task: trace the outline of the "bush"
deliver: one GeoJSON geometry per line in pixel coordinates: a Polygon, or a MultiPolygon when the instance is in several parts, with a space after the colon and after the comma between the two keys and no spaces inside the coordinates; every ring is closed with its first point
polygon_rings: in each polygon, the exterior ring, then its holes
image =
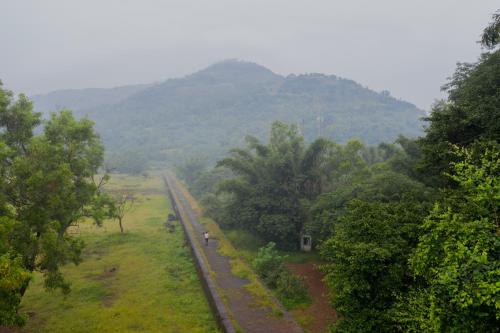
{"type": "Polygon", "coordinates": [[[270,242],[265,246],[259,249],[257,256],[253,262],[253,266],[255,270],[259,276],[270,288],[275,289],[277,286],[277,282],[281,272],[284,270],[283,263],[284,256],[279,255],[277,250],[275,248],[277,244],[270,242]]]}
{"type": "Polygon", "coordinates": [[[283,269],[279,275],[276,285],[277,283],[276,291],[281,301],[286,308],[293,308],[298,305],[309,302],[310,300],[305,283],[304,279],[291,273],[287,270],[283,269]]]}
{"type": "Polygon", "coordinates": [[[254,259],[253,264],[254,269],[267,286],[275,291],[278,297],[285,307],[289,309],[295,307],[300,304],[305,303],[309,301],[309,297],[305,283],[303,278],[294,275],[285,268],[283,262],[285,256],[279,255],[278,251],[275,248],[276,244],[271,242],[259,249],[257,257],[254,259]]]}

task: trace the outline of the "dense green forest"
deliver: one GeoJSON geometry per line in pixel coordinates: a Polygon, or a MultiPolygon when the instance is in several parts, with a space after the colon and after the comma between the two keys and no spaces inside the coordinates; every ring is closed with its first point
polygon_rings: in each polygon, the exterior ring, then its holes
{"type": "Polygon", "coordinates": [[[206,167],[200,159],[191,159],[177,166],[178,173],[189,185],[193,193],[201,198],[206,212],[227,229],[245,230],[283,249],[298,249],[300,234],[312,235],[314,244],[324,260],[325,280],[331,292],[331,301],[341,316],[332,329],[336,332],[500,332],[500,145],[500,84],[499,15],[495,14],[493,23],[485,29],[482,44],[490,51],[483,53],[476,63],[460,64],[444,88],[448,94],[448,99],[435,104],[426,121],[425,135],[417,139],[401,136],[392,144],[383,143],[371,147],[356,139],[340,144],[325,138],[307,141],[297,126],[278,122],[272,124],[268,141],[247,135],[245,148],[235,148],[212,169],[206,167]]]}
{"type": "Polygon", "coordinates": [[[92,89],[55,92],[47,95],[34,96],[36,111],[45,112],[64,107],[72,108],[78,117],[87,116],[96,122],[96,129],[100,133],[108,153],[107,159],[110,164],[126,172],[141,171],[141,162],[156,165],[201,155],[211,163],[222,157],[230,148],[243,145],[244,134],[253,135],[260,139],[268,139],[267,129],[274,120],[297,123],[307,142],[321,135],[339,142],[345,142],[352,137],[358,137],[368,144],[377,144],[382,141],[391,142],[400,134],[415,138],[423,132],[420,118],[426,114],[411,104],[391,97],[387,91],[378,93],[364,87],[353,81],[331,75],[315,74],[280,76],[257,64],[233,60],[218,63],[198,72],[180,79],[173,79],[154,85],[134,86],[111,89],[92,89]]]}

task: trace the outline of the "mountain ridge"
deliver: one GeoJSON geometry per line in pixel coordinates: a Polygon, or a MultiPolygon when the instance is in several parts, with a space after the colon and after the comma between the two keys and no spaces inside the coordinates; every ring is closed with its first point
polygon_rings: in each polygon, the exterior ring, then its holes
{"type": "MultiPolygon", "coordinates": [[[[101,91],[98,97],[86,96],[89,100],[84,103],[74,96],[66,101],[78,117],[86,116],[96,121],[96,127],[111,155],[142,151],[147,153],[145,158],[159,161],[174,160],[188,156],[208,155],[211,160],[220,157],[231,148],[242,144],[245,135],[253,135],[263,139],[267,136],[270,124],[276,120],[299,124],[307,140],[312,140],[320,134],[342,143],[355,136],[370,144],[376,144],[383,141],[393,142],[399,134],[414,137],[422,134],[422,118],[426,113],[409,102],[393,98],[388,92],[376,92],[354,81],[336,76],[316,73],[282,76],[256,63],[237,60],[225,60],[183,77],[166,80],[157,84],[126,86],[101,91]],[[98,105],[103,101],[113,102],[98,105]]],[[[56,97],[65,95],[60,92],[46,97],[43,105],[46,110],[51,101],[54,106],[58,102],[56,97]]],[[[35,99],[35,109],[39,109],[40,96],[35,99]]]]}

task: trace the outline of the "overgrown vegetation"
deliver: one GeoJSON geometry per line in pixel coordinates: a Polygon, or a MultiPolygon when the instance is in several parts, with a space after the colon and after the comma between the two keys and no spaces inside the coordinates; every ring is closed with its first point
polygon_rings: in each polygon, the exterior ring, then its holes
{"type": "Polygon", "coordinates": [[[408,303],[400,305],[399,317],[406,331],[441,331],[458,330],[466,332],[494,332],[500,330],[500,299],[499,295],[500,265],[500,150],[498,145],[486,147],[479,156],[474,156],[475,151],[465,148],[457,148],[452,151],[459,161],[452,165],[453,170],[449,177],[457,184],[457,188],[448,192],[441,201],[437,202],[424,221],[419,243],[409,260],[411,272],[418,282],[412,286],[407,298],[408,303]]]}
{"type": "Polygon", "coordinates": [[[290,309],[307,304],[310,300],[305,283],[303,279],[289,272],[284,265],[284,261],[285,257],[280,255],[275,248],[275,244],[271,242],[259,249],[257,256],[253,261],[252,264],[256,272],[269,288],[275,291],[279,299],[286,308],[290,309]]]}

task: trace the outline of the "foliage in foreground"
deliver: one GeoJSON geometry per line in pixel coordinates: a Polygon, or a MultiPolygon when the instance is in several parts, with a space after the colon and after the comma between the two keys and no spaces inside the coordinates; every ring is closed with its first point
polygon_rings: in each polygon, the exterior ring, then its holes
{"type": "Polygon", "coordinates": [[[31,277],[28,271],[23,268],[20,256],[14,256],[10,253],[6,253],[0,256],[0,324],[12,326],[21,326],[24,322],[24,318],[18,315],[18,312],[21,300],[21,295],[18,291],[26,284],[27,284],[31,277]]]}
{"type": "Polygon", "coordinates": [[[28,286],[30,273],[36,271],[42,272],[44,276],[44,284],[47,289],[60,289],[65,293],[69,292],[69,284],[64,278],[59,267],[67,262],[80,263],[83,244],[81,240],[70,236],[66,231],[83,218],[92,218],[99,224],[105,216],[104,199],[99,190],[103,181],[96,181],[94,177],[102,163],[103,157],[103,148],[99,138],[93,128],[93,123],[87,119],[75,120],[70,111],[64,110],[57,114],[52,114],[49,120],[43,122],[43,132],[34,136],[35,129],[42,124],[40,114],[33,112],[31,102],[22,94],[15,100],[12,93],[3,89],[0,84],[0,240],[1,275],[0,286],[0,325],[20,325],[25,319],[17,314],[18,305],[28,286]]]}
{"type": "Polygon", "coordinates": [[[410,258],[411,270],[418,282],[409,298],[409,303],[416,307],[417,311],[412,308],[400,314],[401,319],[405,324],[405,330],[418,331],[443,331],[458,330],[464,332],[488,332],[500,331],[500,150],[495,146],[487,149],[477,162],[471,151],[463,148],[456,152],[461,162],[454,163],[451,178],[459,185],[458,189],[450,192],[443,201],[436,204],[423,224],[424,233],[414,254],[410,258]]]}
{"type": "Polygon", "coordinates": [[[426,210],[416,201],[405,198],[402,202],[388,203],[362,201],[358,199],[350,202],[347,213],[341,217],[335,229],[334,235],[322,244],[322,256],[328,263],[323,267],[326,273],[325,282],[335,294],[333,301],[335,309],[343,315],[336,325],[338,331],[345,332],[394,331],[391,308],[396,304],[398,295],[405,291],[409,279],[407,259],[416,243],[418,224],[426,210]]]}
{"type": "Polygon", "coordinates": [[[393,332],[397,331],[414,332],[476,332],[497,331],[499,326],[500,262],[499,210],[500,204],[500,151],[495,143],[478,157],[473,150],[462,148],[456,150],[458,162],[453,165],[454,171],[451,177],[459,186],[454,189],[448,189],[442,199],[438,200],[432,209],[426,204],[407,195],[395,202],[368,201],[357,199],[352,200],[343,215],[336,220],[333,235],[321,245],[323,258],[329,263],[324,266],[326,274],[326,283],[334,293],[333,304],[342,316],[333,329],[337,332],[393,332]]]}
{"type": "MultiPolygon", "coordinates": [[[[405,174],[430,186],[441,190],[439,199],[435,200],[434,208],[415,210],[418,204],[425,202],[415,197],[408,202],[408,195],[388,201],[369,195],[369,182],[354,191],[345,188],[331,194],[316,207],[325,221],[333,221],[333,234],[322,246],[323,254],[329,264],[325,266],[328,284],[332,291],[332,302],[342,316],[332,329],[337,332],[496,332],[500,330],[500,265],[500,237],[498,217],[499,201],[499,120],[500,55],[499,50],[482,55],[476,64],[460,64],[446,88],[449,94],[448,100],[436,104],[427,120],[429,124],[425,137],[417,141],[418,154],[411,154],[417,158],[391,166],[406,166],[403,170],[405,174]],[[393,210],[398,206],[404,209],[393,210]]],[[[491,50],[498,44],[498,14],[488,30],[491,50]]],[[[414,188],[423,195],[421,185],[414,188]]]]}
{"type": "Polygon", "coordinates": [[[481,56],[478,62],[471,64],[464,63],[459,64],[451,80],[444,88],[449,93],[448,101],[442,101],[436,104],[427,120],[429,125],[426,131],[426,136],[420,139],[420,144],[423,154],[423,158],[418,167],[427,175],[427,184],[437,183],[442,186],[450,186],[454,184],[454,180],[443,175],[451,171],[451,163],[456,161],[457,156],[450,150],[450,145],[457,145],[461,147],[479,146],[475,149],[480,149],[479,141],[493,141],[500,142],[500,88],[500,50],[490,53],[486,53],[481,56]]]}

